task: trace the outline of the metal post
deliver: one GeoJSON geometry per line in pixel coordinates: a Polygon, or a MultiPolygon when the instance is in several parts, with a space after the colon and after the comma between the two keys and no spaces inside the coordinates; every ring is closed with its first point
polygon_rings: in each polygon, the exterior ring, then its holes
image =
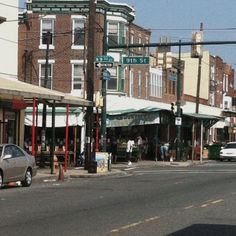
{"type": "Polygon", "coordinates": [[[203,150],[203,120],[201,120],[201,140],[200,153],[200,161],[202,164],[203,156],[202,158],[203,150]]]}
{"type": "Polygon", "coordinates": [[[51,137],[52,141],[50,147],[50,151],[51,159],[50,163],[51,169],[51,174],[55,173],[54,172],[54,160],[55,144],[55,100],[53,101],[52,110],[52,135],[51,137]]]}
{"type": "MultiPolygon", "coordinates": [[[[102,78],[102,90],[103,104],[101,111],[101,135],[102,151],[105,152],[106,152],[107,139],[106,122],[106,103],[106,80],[102,78]]],[[[107,41],[106,43],[107,37],[107,11],[105,8],[104,13],[104,32],[103,41],[103,55],[106,55],[107,53],[107,41]]],[[[103,77],[104,68],[102,71],[102,77],[103,77]]]]}
{"type": "Polygon", "coordinates": [[[69,132],[68,118],[69,116],[69,104],[67,104],[66,107],[66,125],[65,140],[65,159],[64,166],[64,170],[66,173],[68,166],[68,142],[69,134],[68,136],[69,132]]]}
{"type": "MultiPolygon", "coordinates": [[[[177,117],[181,117],[181,109],[180,105],[181,93],[181,41],[180,39],[179,50],[178,66],[177,69],[177,99],[176,103],[177,109],[177,117]]],[[[177,146],[176,153],[176,160],[179,161],[181,160],[181,152],[180,148],[181,144],[181,125],[177,125],[177,131],[176,129],[177,135],[176,139],[177,138],[176,142],[177,146]]]]}
{"type": "Polygon", "coordinates": [[[36,107],[36,99],[34,96],[33,101],[33,106],[32,121],[32,143],[31,141],[32,149],[32,155],[35,156],[36,156],[37,152],[35,150],[35,139],[36,141],[35,134],[35,123],[36,107]]]}

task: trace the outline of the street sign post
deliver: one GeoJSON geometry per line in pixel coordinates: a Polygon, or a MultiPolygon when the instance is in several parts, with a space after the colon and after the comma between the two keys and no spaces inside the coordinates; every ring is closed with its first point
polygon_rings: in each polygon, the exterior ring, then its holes
{"type": "Polygon", "coordinates": [[[108,55],[99,55],[101,56],[96,56],[95,61],[95,67],[100,68],[109,68],[113,67],[114,58],[108,55]]]}
{"type": "Polygon", "coordinates": [[[100,68],[112,68],[113,67],[113,63],[111,62],[112,63],[102,62],[95,62],[95,67],[100,68]]]}
{"type": "Polygon", "coordinates": [[[149,57],[139,56],[124,56],[122,59],[122,64],[129,65],[145,65],[149,64],[149,57]]]}
{"type": "Polygon", "coordinates": [[[103,76],[102,79],[105,80],[110,80],[110,72],[108,70],[104,70],[103,72],[103,76]]]}

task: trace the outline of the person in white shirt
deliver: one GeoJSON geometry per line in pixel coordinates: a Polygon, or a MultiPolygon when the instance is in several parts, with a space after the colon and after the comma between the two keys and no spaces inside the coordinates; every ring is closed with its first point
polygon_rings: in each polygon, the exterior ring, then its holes
{"type": "Polygon", "coordinates": [[[127,145],[126,152],[128,161],[128,165],[132,165],[131,161],[133,148],[135,143],[133,139],[131,138],[130,137],[127,143],[127,145]]]}

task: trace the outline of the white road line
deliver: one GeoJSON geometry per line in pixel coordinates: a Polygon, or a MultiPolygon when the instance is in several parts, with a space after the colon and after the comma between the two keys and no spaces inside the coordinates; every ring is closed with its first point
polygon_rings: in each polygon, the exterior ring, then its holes
{"type": "Polygon", "coordinates": [[[190,209],[194,207],[194,205],[192,205],[184,207],[185,210],[190,209]]]}
{"type": "Polygon", "coordinates": [[[155,216],[155,217],[148,218],[141,221],[136,222],[122,226],[119,228],[111,230],[110,233],[117,233],[123,230],[124,230],[138,226],[138,225],[153,221],[158,220],[156,219],[160,219],[160,217],[159,216],[155,216]]]}
{"type": "Polygon", "coordinates": [[[212,204],[216,204],[224,201],[223,199],[219,199],[211,202],[212,204]]]}

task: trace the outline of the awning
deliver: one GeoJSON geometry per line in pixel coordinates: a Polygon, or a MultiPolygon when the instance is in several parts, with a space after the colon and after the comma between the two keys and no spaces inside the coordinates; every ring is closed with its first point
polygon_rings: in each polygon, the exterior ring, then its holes
{"type": "MultiPolygon", "coordinates": [[[[71,108],[69,113],[68,120],[68,125],[71,126],[82,126],[83,124],[83,112],[79,109],[71,108]]],[[[66,125],[66,108],[62,107],[56,107],[55,110],[55,127],[65,127],[66,125]]],[[[25,125],[30,126],[32,126],[32,108],[27,108],[25,111],[25,125]]],[[[52,127],[52,110],[51,108],[47,108],[47,114],[46,123],[46,127],[52,127]]],[[[41,108],[39,109],[38,110],[38,114],[37,119],[38,127],[42,127],[42,108],[41,108]]]]}
{"type": "Polygon", "coordinates": [[[134,126],[140,125],[155,124],[159,124],[160,122],[160,117],[159,112],[145,113],[147,112],[134,112],[130,113],[125,113],[118,115],[108,115],[107,118],[107,127],[115,127],[134,126]]]}
{"type": "Polygon", "coordinates": [[[217,122],[222,119],[222,117],[210,115],[198,113],[186,113],[188,114],[183,114],[183,116],[189,117],[196,120],[200,121],[204,121],[203,122],[204,127],[208,127],[208,128],[212,126],[217,122]]]}
{"type": "Polygon", "coordinates": [[[93,103],[85,99],[83,99],[79,97],[67,94],[57,91],[34,85],[27,83],[21,81],[8,79],[0,78],[0,83],[1,85],[0,90],[0,94],[3,95],[11,96],[12,99],[17,96],[20,96],[26,100],[28,99],[32,99],[35,97],[38,99],[50,101],[56,101],[56,104],[61,106],[67,104],[69,104],[75,106],[91,106],[94,104],[93,103]]]}
{"type": "Polygon", "coordinates": [[[127,97],[126,96],[108,95],[107,100],[107,127],[113,127],[134,126],[139,125],[156,124],[160,124],[160,111],[164,110],[168,110],[167,108],[167,104],[165,103],[156,102],[147,100],[127,97]]]}
{"type": "Polygon", "coordinates": [[[229,122],[226,120],[222,121],[224,120],[221,120],[217,122],[211,127],[214,128],[223,129],[224,127],[229,126],[230,126],[229,122]]]}

